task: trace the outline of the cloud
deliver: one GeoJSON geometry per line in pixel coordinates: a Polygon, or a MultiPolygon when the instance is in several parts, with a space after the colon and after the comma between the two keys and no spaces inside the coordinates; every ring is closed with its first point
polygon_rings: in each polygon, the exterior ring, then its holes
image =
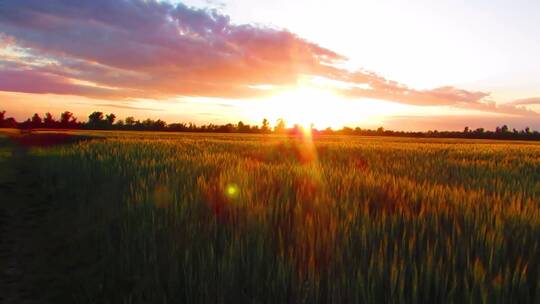
{"type": "Polygon", "coordinates": [[[151,0],[95,0],[91,1],[41,0],[4,0],[0,5],[0,47],[9,45],[20,56],[0,52],[0,90],[33,93],[69,94],[110,100],[140,98],[163,99],[182,96],[233,98],[252,98],[271,95],[282,89],[296,85],[300,78],[319,77],[350,84],[350,88],[333,88],[342,95],[353,98],[368,97],[416,105],[444,105],[473,108],[479,110],[531,115],[536,113],[516,107],[513,103],[500,108],[489,101],[489,93],[464,90],[452,87],[443,87],[430,90],[416,90],[366,71],[349,71],[336,66],[347,60],[344,56],[301,38],[286,30],[263,26],[234,24],[229,17],[214,9],[196,9],[180,3],[175,5],[151,0]],[[269,90],[258,89],[263,86],[273,88],[269,90]]]}
{"type": "Polygon", "coordinates": [[[13,38],[4,34],[0,32],[0,50],[4,49],[13,44],[13,38]]]}
{"type": "Polygon", "coordinates": [[[519,99],[506,104],[510,105],[536,105],[540,104],[540,97],[531,97],[533,98],[529,98],[519,99]]]}
{"type": "Polygon", "coordinates": [[[162,109],[146,107],[141,107],[137,106],[129,105],[118,103],[101,103],[99,104],[95,104],[96,106],[100,106],[113,108],[124,109],[133,110],[152,111],[156,111],[160,112],[165,110],[162,109]]]}
{"type": "MultiPolygon", "coordinates": [[[[130,1],[111,1],[107,0],[87,1],[33,0],[23,1],[7,0],[1,5],[0,24],[5,36],[15,40],[18,46],[31,50],[37,56],[55,57],[60,63],[42,67],[49,72],[109,86],[116,86],[126,89],[140,89],[158,97],[181,95],[203,96],[244,97],[261,93],[247,86],[251,84],[287,84],[296,81],[296,76],[316,69],[323,64],[332,64],[345,58],[327,49],[306,41],[287,31],[248,25],[232,25],[228,17],[213,10],[194,9],[181,4],[175,6],[162,2],[136,0],[130,1]],[[96,73],[98,67],[101,71],[96,73]]],[[[125,97],[133,97],[127,93],[125,97]]]]}
{"type": "Polygon", "coordinates": [[[78,84],[67,78],[53,74],[49,74],[33,70],[4,70],[0,72],[0,91],[33,93],[44,94],[50,93],[86,96],[100,98],[113,97],[121,93],[113,90],[91,86],[78,84]]]}

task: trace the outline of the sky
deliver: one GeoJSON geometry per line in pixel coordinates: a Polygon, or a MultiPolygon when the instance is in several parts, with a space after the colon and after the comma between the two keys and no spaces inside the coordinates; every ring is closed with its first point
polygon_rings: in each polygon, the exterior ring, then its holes
{"type": "Polygon", "coordinates": [[[539,1],[371,0],[358,1],[280,0],[188,0],[184,1],[104,0],[87,1],[63,0],[3,0],[0,4],[0,108],[20,120],[37,113],[71,111],[82,121],[93,111],[114,112],[118,117],[161,118],[168,122],[223,123],[241,121],[258,124],[266,117],[272,122],[282,117],[290,124],[314,124],[318,128],[352,126],[401,130],[461,130],[466,126],[492,129],[505,123],[511,127],[540,129],[540,29],[537,25],[540,8],[539,1]]]}

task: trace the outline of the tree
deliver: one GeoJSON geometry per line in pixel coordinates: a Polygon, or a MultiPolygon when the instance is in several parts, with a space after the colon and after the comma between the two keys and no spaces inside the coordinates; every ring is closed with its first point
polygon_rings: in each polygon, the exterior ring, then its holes
{"type": "Polygon", "coordinates": [[[154,123],[154,121],[152,119],[148,118],[142,122],[142,124],[145,130],[151,130],[154,123]]]}
{"type": "Polygon", "coordinates": [[[167,124],[166,122],[160,119],[158,119],[158,120],[154,122],[154,126],[155,130],[162,130],[166,128],[167,124]]]}
{"type": "Polygon", "coordinates": [[[116,115],[112,113],[111,113],[107,115],[106,116],[106,120],[108,125],[111,126],[112,126],[116,118],[116,115]]]}
{"type": "Polygon", "coordinates": [[[283,118],[279,118],[275,127],[274,130],[277,133],[283,133],[285,130],[286,124],[284,119],[283,118]]]}
{"type": "Polygon", "coordinates": [[[238,132],[249,132],[250,130],[250,126],[245,124],[241,121],[239,121],[237,125],[237,128],[238,132]]]}
{"type": "Polygon", "coordinates": [[[12,117],[6,118],[6,111],[0,111],[0,128],[17,128],[18,126],[17,121],[12,117]]]}
{"type": "Polygon", "coordinates": [[[463,133],[469,133],[470,131],[469,127],[467,125],[464,129],[463,133]]]}
{"type": "Polygon", "coordinates": [[[185,124],[186,123],[171,123],[173,124],[169,124],[169,130],[174,131],[185,131],[187,128],[185,124]]]}
{"type": "Polygon", "coordinates": [[[40,114],[36,113],[32,116],[31,121],[31,127],[34,128],[40,128],[42,125],[42,118],[38,115],[40,114]]]}
{"type": "Polygon", "coordinates": [[[60,125],[64,128],[68,128],[75,127],[77,118],[75,118],[71,112],[67,111],[66,111],[61,114],[60,123],[60,125]]]}
{"type": "Polygon", "coordinates": [[[233,125],[230,123],[227,124],[223,126],[223,131],[226,133],[232,133],[234,130],[234,125],[233,125]]]}
{"type": "Polygon", "coordinates": [[[55,122],[54,118],[51,113],[47,112],[44,117],[43,121],[45,128],[51,128],[55,127],[56,123],[56,120],[55,122]]]}
{"type": "Polygon", "coordinates": [[[1,127],[10,128],[17,128],[17,121],[12,117],[8,117],[10,118],[4,119],[1,123],[1,127]]]}
{"type": "Polygon", "coordinates": [[[30,118],[29,118],[17,126],[21,129],[31,129],[32,127],[32,122],[30,118]]]}
{"type": "Polygon", "coordinates": [[[135,124],[135,120],[134,117],[130,116],[125,119],[125,124],[128,126],[133,126],[135,124]]]}
{"type": "Polygon", "coordinates": [[[5,117],[6,111],[0,111],[0,128],[2,128],[6,127],[6,121],[5,117]]]}
{"type": "Polygon", "coordinates": [[[349,127],[345,126],[344,125],[341,131],[341,133],[348,135],[353,133],[353,129],[349,127]]]}
{"type": "Polygon", "coordinates": [[[104,124],[103,115],[103,113],[101,112],[96,111],[89,115],[89,119],[88,124],[91,128],[102,128],[104,124]]]}
{"type": "Polygon", "coordinates": [[[503,125],[501,128],[501,132],[503,133],[507,133],[509,129],[510,128],[506,125],[503,125]]]}
{"type": "Polygon", "coordinates": [[[98,112],[96,111],[89,115],[89,122],[99,122],[103,120],[103,114],[102,112],[98,112]]]}
{"type": "Polygon", "coordinates": [[[270,131],[269,122],[265,117],[262,122],[262,125],[261,129],[262,133],[268,133],[270,131]]]}

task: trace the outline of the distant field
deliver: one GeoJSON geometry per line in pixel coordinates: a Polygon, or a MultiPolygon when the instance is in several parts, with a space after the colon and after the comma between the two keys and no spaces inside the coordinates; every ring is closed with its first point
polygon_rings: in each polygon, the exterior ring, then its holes
{"type": "MultiPolygon", "coordinates": [[[[448,302],[465,303],[540,302],[540,144],[529,142],[450,139],[423,139],[331,136],[311,139],[269,135],[251,135],[109,132],[72,132],[86,137],[72,144],[40,147],[27,143],[24,157],[30,161],[39,186],[33,189],[50,208],[40,229],[43,238],[51,242],[43,246],[43,273],[55,272],[54,279],[35,278],[37,283],[59,290],[58,301],[89,303],[325,303],[448,302]]],[[[0,161],[8,162],[15,145],[0,146],[0,161]]]]}

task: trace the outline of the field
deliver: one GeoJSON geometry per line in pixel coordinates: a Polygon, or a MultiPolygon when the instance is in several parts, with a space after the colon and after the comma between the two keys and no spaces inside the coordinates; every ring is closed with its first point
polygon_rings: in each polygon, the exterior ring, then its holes
{"type": "Polygon", "coordinates": [[[58,303],[435,303],[447,302],[468,303],[540,303],[540,143],[477,140],[403,139],[376,137],[289,137],[274,135],[224,135],[168,133],[74,132],[72,136],[87,135],[67,145],[40,146],[20,139],[18,144],[4,136],[0,149],[2,190],[10,200],[1,203],[10,208],[33,208],[31,244],[23,247],[32,257],[25,260],[33,274],[24,278],[24,297],[45,298],[58,303]],[[23,178],[15,173],[22,168],[27,175],[23,178]]]}

